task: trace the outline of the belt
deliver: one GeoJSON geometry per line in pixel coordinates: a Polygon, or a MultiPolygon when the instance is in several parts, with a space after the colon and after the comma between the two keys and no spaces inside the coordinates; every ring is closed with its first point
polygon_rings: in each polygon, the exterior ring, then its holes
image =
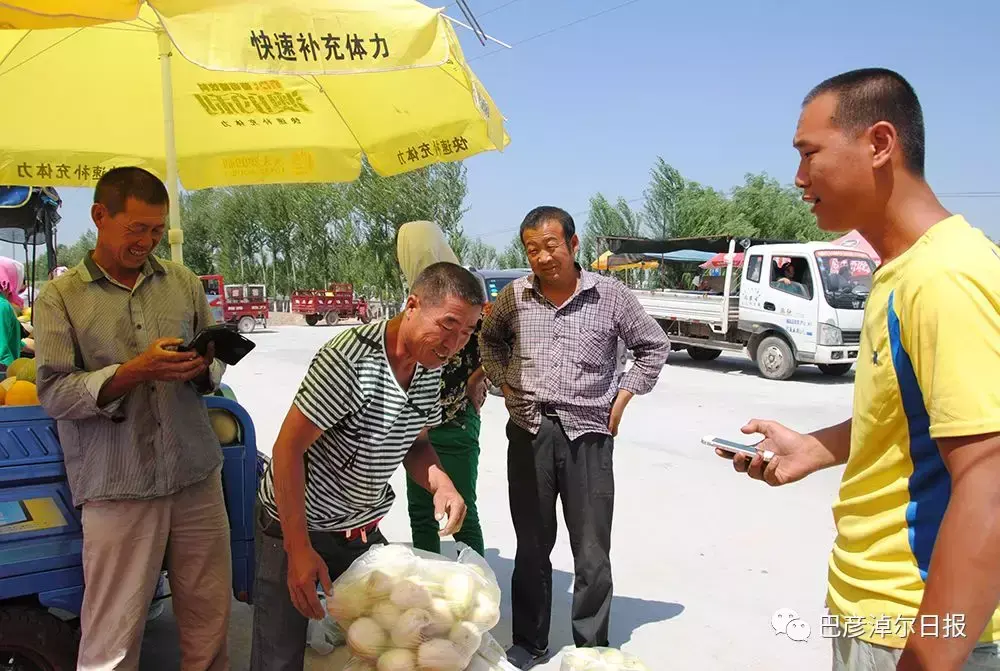
{"type": "Polygon", "coordinates": [[[553,418],[557,418],[558,416],[555,409],[555,404],[550,402],[545,402],[537,404],[542,415],[553,418]]]}
{"type": "MultiPolygon", "coordinates": [[[[375,520],[363,526],[350,529],[333,532],[319,532],[322,533],[329,533],[344,534],[345,540],[351,540],[352,538],[360,536],[363,542],[367,543],[367,538],[368,534],[376,530],[380,522],[384,518],[380,517],[375,520]]],[[[278,539],[282,539],[280,523],[262,508],[260,513],[262,530],[265,534],[278,539]]]]}
{"type": "Polygon", "coordinates": [[[351,540],[354,535],[358,535],[362,540],[362,542],[367,543],[367,534],[376,530],[382,518],[381,517],[363,526],[336,533],[344,533],[346,540],[351,540]]]}

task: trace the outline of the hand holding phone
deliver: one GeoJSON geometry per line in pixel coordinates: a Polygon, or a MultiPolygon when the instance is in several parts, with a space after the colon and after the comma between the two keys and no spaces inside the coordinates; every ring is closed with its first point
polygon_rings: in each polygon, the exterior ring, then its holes
{"type": "Polygon", "coordinates": [[[751,458],[760,454],[765,462],[769,461],[773,458],[774,454],[771,450],[758,451],[757,447],[762,441],[749,445],[727,440],[710,435],[708,435],[702,438],[702,443],[706,445],[730,454],[744,454],[751,458]]]}
{"type": "Polygon", "coordinates": [[[208,327],[199,332],[191,342],[179,349],[183,351],[193,351],[205,357],[209,352],[209,344],[213,346],[212,352],[216,358],[228,365],[235,365],[255,347],[255,343],[222,324],[208,327]]]}

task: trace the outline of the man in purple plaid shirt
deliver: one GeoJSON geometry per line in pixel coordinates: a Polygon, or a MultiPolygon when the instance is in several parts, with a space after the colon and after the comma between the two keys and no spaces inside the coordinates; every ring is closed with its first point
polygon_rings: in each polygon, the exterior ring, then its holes
{"type": "Polygon", "coordinates": [[[521,236],[533,273],[508,284],[501,292],[482,326],[480,347],[483,366],[490,380],[502,388],[510,418],[507,426],[509,499],[518,544],[512,581],[513,645],[508,652],[509,661],[522,670],[530,668],[547,657],[552,595],[550,554],[556,539],[556,497],[561,498],[575,563],[572,627],[576,646],[607,646],[612,587],[610,545],[614,498],[613,443],[625,408],[633,395],[651,392],[671,348],[662,327],[642,309],[635,296],[621,282],[586,271],[574,260],[580,244],[571,215],[556,207],[540,207],[531,211],[520,225],[521,236]],[[634,365],[620,380],[615,368],[619,338],[634,353],[634,365]]]}

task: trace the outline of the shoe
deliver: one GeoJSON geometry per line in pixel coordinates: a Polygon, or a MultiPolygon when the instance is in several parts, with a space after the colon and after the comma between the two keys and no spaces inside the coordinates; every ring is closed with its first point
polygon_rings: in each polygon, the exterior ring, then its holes
{"type": "Polygon", "coordinates": [[[525,671],[546,660],[548,656],[548,650],[541,651],[536,653],[519,644],[515,644],[506,651],[507,661],[516,668],[525,671]]]}

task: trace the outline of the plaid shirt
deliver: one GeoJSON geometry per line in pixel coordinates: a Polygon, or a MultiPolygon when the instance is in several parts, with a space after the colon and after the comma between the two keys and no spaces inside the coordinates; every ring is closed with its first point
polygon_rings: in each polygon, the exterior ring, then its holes
{"type": "Polygon", "coordinates": [[[486,374],[495,385],[508,385],[514,393],[505,401],[512,420],[527,431],[538,432],[541,420],[541,405],[548,404],[559,418],[570,440],[591,432],[610,434],[608,427],[611,406],[619,388],[640,395],[652,390],[667,359],[670,347],[668,338],[659,324],[643,310],[634,294],[621,282],[583,270],[577,265],[580,277],[576,292],[563,306],[557,307],[544,297],[533,274],[512,281],[501,292],[483,324],[480,339],[480,350],[486,374]],[[619,337],[634,354],[634,365],[618,383],[616,372],[616,356],[619,337]]]}

